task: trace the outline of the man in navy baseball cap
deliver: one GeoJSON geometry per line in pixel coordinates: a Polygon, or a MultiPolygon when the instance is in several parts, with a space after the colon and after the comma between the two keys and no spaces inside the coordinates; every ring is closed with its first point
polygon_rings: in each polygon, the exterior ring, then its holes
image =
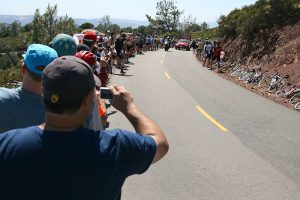
{"type": "Polygon", "coordinates": [[[59,200],[74,199],[82,200],[91,199],[99,199],[116,200],[120,199],[122,186],[127,178],[132,175],[144,173],[152,164],[160,160],[168,152],[168,142],[163,132],[157,124],[139,110],[130,93],[123,86],[111,86],[110,90],[113,96],[112,105],[124,115],[132,125],[135,131],[116,129],[96,131],[82,126],[87,116],[91,113],[95,94],[95,82],[92,70],[87,63],[78,58],[71,56],[64,56],[56,59],[46,67],[43,73],[43,92],[45,107],[45,122],[38,126],[33,126],[26,128],[13,130],[0,135],[0,155],[5,155],[0,158],[0,169],[5,169],[0,171],[0,189],[1,199],[59,200]]]}
{"type": "Polygon", "coordinates": [[[74,56],[64,56],[56,59],[48,65],[43,74],[43,94],[44,102],[55,105],[66,105],[71,104],[76,101],[83,98],[85,96],[97,86],[100,87],[100,82],[98,78],[94,74],[91,69],[90,65],[81,59],[74,56]]]}

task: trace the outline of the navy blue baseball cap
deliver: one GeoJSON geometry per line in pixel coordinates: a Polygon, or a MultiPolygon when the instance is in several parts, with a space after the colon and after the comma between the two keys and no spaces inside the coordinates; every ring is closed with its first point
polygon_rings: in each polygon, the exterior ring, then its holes
{"type": "Polygon", "coordinates": [[[56,59],[48,65],[45,69],[43,73],[43,95],[44,101],[53,104],[66,104],[74,102],[84,97],[88,92],[92,90],[95,86],[100,87],[101,85],[99,78],[94,75],[90,66],[86,62],[81,59],[74,56],[63,56],[56,59]]]}
{"type": "Polygon", "coordinates": [[[58,57],[58,56],[57,52],[53,49],[45,45],[39,44],[31,44],[27,49],[26,53],[22,55],[24,59],[24,65],[25,63],[27,69],[36,74],[40,76],[42,76],[42,73],[45,67],[50,63],[56,58],[58,57]]]}

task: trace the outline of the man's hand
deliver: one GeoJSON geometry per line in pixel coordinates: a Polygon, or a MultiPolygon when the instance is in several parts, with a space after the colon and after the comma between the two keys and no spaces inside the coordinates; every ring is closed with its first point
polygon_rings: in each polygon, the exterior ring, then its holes
{"type": "Polygon", "coordinates": [[[133,99],[131,95],[123,86],[115,85],[110,87],[109,87],[113,95],[113,99],[112,104],[115,108],[125,114],[126,113],[127,113],[130,108],[130,107],[134,106],[133,99]]]}

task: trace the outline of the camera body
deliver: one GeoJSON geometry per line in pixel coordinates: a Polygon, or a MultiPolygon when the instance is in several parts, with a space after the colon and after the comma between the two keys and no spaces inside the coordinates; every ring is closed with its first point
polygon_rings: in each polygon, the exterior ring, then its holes
{"type": "Polygon", "coordinates": [[[112,100],[113,96],[113,95],[109,88],[107,87],[100,87],[100,97],[103,99],[107,99],[112,100]]]}

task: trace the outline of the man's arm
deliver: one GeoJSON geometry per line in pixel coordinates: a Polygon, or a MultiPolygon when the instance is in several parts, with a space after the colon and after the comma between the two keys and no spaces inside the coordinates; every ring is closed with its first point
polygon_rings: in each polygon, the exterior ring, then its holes
{"type": "Polygon", "coordinates": [[[113,101],[112,105],[118,110],[122,112],[127,118],[135,129],[135,131],[142,134],[151,136],[155,140],[156,146],[156,153],[152,162],[153,163],[158,161],[168,152],[169,146],[168,142],[163,132],[157,124],[139,110],[135,104],[133,103],[133,99],[130,93],[122,86],[113,86],[109,88],[113,94],[113,101]]]}

